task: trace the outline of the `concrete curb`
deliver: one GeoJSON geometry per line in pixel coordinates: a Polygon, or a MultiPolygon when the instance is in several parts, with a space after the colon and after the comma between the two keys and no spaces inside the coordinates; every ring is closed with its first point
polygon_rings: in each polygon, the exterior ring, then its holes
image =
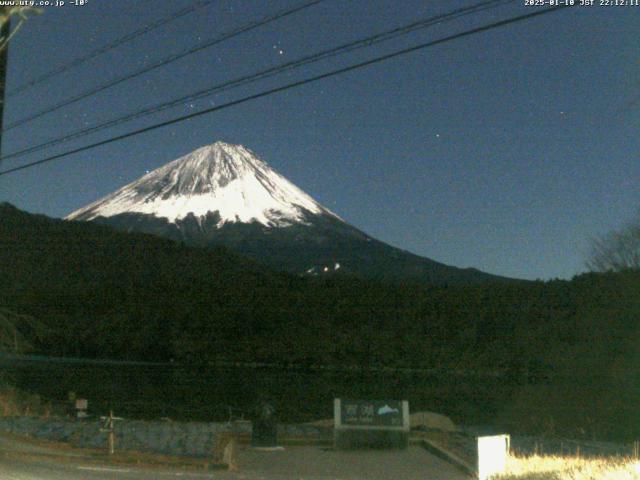
{"type": "Polygon", "coordinates": [[[461,470],[472,478],[477,478],[478,475],[476,466],[461,457],[450,450],[430,440],[423,438],[420,442],[423,448],[424,448],[431,453],[447,461],[461,470]]]}

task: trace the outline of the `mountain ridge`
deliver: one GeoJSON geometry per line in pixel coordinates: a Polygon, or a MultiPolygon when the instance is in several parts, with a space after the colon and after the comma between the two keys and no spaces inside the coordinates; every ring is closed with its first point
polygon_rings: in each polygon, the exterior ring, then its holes
{"type": "Polygon", "coordinates": [[[140,231],[169,238],[199,247],[224,246],[273,268],[300,275],[322,275],[344,273],[370,278],[395,281],[414,281],[437,284],[452,283],[476,283],[513,280],[469,268],[463,269],[447,265],[389,245],[372,237],[346,222],[289,181],[244,146],[216,142],[177,159],[104,197],[68,215],[65,219],[92,221],[127,231],[140,231]]]}

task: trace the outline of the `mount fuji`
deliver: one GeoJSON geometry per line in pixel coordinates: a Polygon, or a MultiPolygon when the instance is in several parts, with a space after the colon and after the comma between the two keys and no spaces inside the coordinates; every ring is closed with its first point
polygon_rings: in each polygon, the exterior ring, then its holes
{"type": "Polygon", "coordinates": [[[92,221],[127,231],[140,231],[165,237],[193,246],[203,247],[221,245],[226,246],[273,268],[303,275],[325,275],[343,273],[385,280],[416,281],[434,283],[475,283],[506,279],[481,272],[475,269],[458,269],[393,247],[371,237],[346,222],[279,174],[244,146],[216,142],[175,160],[145,175],[111,194],[68,215],[67,220],[92,221]]]}

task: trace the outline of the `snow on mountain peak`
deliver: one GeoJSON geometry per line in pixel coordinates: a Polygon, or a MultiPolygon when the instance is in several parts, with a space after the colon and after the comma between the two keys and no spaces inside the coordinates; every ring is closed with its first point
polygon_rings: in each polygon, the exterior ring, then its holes
{"type": "Polygon", "coordinates": [[[202,147],[151,172],[111,194],[67,216],[68,220],[91,220],[99,216],[109,217],[124,213],[143,213],[165,218],[172,224],[191,213],[197,217],[204,216],[209,212],[218,212],[221,219],[218,225],[236,222],[248,223],[255,221],[267,226],[283,226],[304,221],[304,213],[335,215],[270,167],[250,150],[241,145],[234,145],[218,141],[211,145],[202,147]]]}

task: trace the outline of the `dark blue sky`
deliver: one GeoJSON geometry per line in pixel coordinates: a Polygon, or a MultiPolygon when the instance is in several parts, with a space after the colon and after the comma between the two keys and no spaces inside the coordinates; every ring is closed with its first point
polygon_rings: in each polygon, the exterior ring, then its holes
{"type": "MultiPolygon", "coordinates": [[[[0,178],[0,198],[26,210],[61,217],[195,148],[219,140],[246,145],[306,192],[357,227],[390,244],[459,267],[471,266],[496,274],[524,278],[569,278],[583,270],[589,239],[629,221],[640,205],[640,135],[640,7],[578,7],[452,42],[311,84],[0,178]]],[[[126,113],[351,40],[475,2],[463,1],[327,0],[321,4],[184,59],[5,133],[2,147],[5,154],[126,113]]],[[[224,32],[296,3],[291,0],[217,2],[154,31],[6,101],[5,124],[224,32]]],[[[91,0],[83,7],[44,8],[44,14],[30,19],[11,44],[7,82],[9,90],[67,61],[190,4],[190,0],[120,2],[91,0]]],[[[3,162],[2,170],[150,124],[345,65],[514,15],[535,11],[520,2],[411,34],[390,43],[332,59],[277,78],[194,102],[26,157],[3,162]]]]}

